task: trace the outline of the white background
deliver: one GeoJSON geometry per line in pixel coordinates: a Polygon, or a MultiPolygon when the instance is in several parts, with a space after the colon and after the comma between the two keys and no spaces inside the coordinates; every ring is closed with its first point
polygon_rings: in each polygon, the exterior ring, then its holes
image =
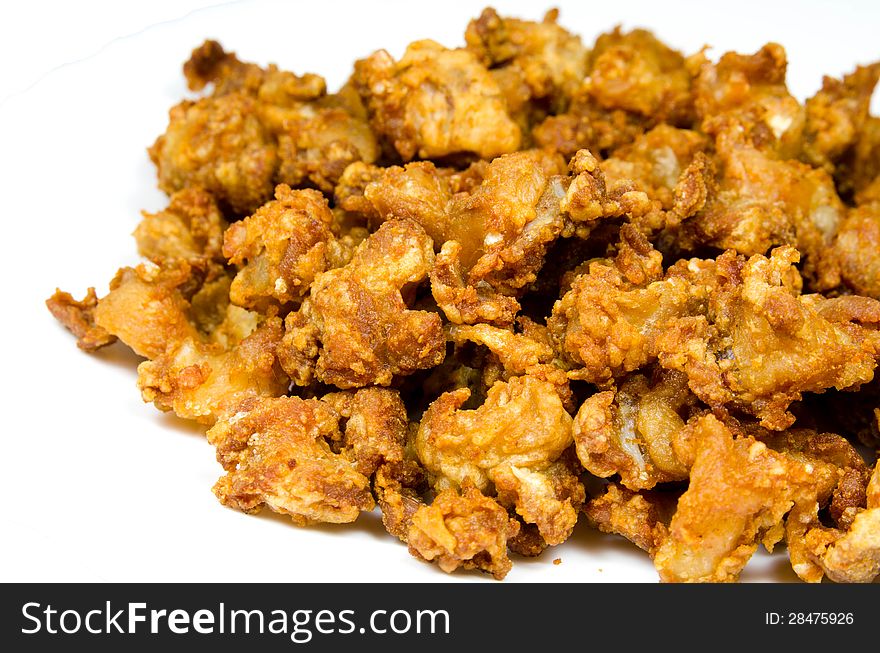
{"type": "MultiPolygon", "coordinates": [[[[222,507],[209,490],[221,471],[199,429],[141,403],[135,383],[137,358],[118,345],[90,357],[76,349],[73,338],[54,322],[42,302],[58,286],[79,296],[92,284],[102,294],[117,267],[137,262],[132,233],[141,209],[158,210],[165,205],[144,149],[165,129],[168,108],[186,94],[180,67],[191,49],[207,37],[216,38],[245,59],[324,75],[332,89],[344,81],[354,60],[382,46],[399,56],[408,41],[429,36],[449,46],[461,44],[466,23],[481,12],[483,2],[252,1],[223,4],[186,0],[134,4],[96,0],[68,3],[44,1],[0,4],[0,193],[2,248],[2,424],[0,581],[80,580],[93,581],[488,581],[478,573],[447,575],[410,557],[403,545],[384,533],[377,514],[364,516],[354,525],[298,529],[278,515],[247,516],[222,507]]],[[[559,2],[562,24],[589,41],[616,24],[649,27],[674,47],[690,52],[711,43],[713,57],[728,49],[749,52],[774,39],[788,49],[790,86],[801,99],[819,88],[822,73],[837,75],[880,57],[880,4],[869,2],[602,2],[559,2]]],[[[654,581],[657,577],[646,555],[625,541],[595,533],[581,523],[570,541],[535,560],[517,559],[508,581],[654,581]]],[[[755,557],[742,580],[793,580],[785,554],[755,557]]],[[[494,1],[500,13],[539,19],[545,3],[494,1]]]]}

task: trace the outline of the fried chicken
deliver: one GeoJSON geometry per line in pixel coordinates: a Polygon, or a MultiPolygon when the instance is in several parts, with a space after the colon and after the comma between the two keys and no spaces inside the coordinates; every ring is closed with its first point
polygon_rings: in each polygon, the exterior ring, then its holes
{"type": "Polygon", "coordinates": [[[504,17],[489,7],[467,25],[462,48],[415,40],[398,60],[382,49],[358,61],[344,86],[330,93],[323,78],[245,62],[210,39],[194,50],[183,71],[193,96],[172,108],[167,129],[148,150],[169,205],[144,215],[134,234],[143,263],[120,269],[102,298],[92,287],[80,301],[59,290],[45,303],[86,352],[120,341],[142,357],[136,380],[144,401],[203,425],[225,472],[213,488],[221,503],[249,513],[267,507],[301,524],[351,522],[378,506],[386,532],[444,571],[475,569],[501,579],[512,569],[511,552],[533,557],[569,539],[581,514],[594,529],[622,536],[648,553],[664,582],[735,581],[759,545],[771,550],[784,539],[793,570],[804,581],[871,582],[880,572],[880,470],[864,452],[880,443],[880,395],[874,373],[880,357],[880,118],[869,115],[880,64],[860,66],[841,79],[823,78],[822,88],[803,104],[786,87],[787,53],[773,42],[750,54],[680,54],[647,31],[613,29],[588,47],[549,11],[541,22],[504,17]]]}

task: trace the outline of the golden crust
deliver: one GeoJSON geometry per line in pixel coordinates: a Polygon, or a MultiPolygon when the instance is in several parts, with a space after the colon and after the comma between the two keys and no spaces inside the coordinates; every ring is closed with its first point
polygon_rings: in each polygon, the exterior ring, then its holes
{"type": "Polygon", "coordinates": [[[501,91],[489,72],[472,53],[464,49],[449,50],[433,41],[426,40],[411,43],[400,61],[396,61],[385,51],[379,51],[367,58],[356,62],[353,81],[367,109],[373,130],[387,141],[392,149],[406,162],[416,158],[435,158],[464,153],[471,153],[486,159],[517,150],[521,142],[520,129],[509,116],[501,91]]]}
{"type": "Polygon", "coordinates": [[[395,375],[405,375],[438,365],[442,360],[445,351],[441,320],[437,313],[408,309],[401,291],[407,286],[420,283],[426,278],[434,258],[431,240],[420,226],[410,220],[393,220],[386,223],[359,245],[349,265],[316,275],[309,295],[298,312],[288,315],[279,355],[285,368],[296,384],[307,385],[313,376],[321,381],[344,389],[369,385],[390,385],[395,375]]]}

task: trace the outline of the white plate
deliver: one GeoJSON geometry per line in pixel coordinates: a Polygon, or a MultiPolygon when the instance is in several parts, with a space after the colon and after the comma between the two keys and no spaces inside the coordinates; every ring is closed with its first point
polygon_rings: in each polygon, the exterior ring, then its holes
{"type": "MultiPolygon", "coordinates": [[[[398,56],[408,41],[428,36],[448,45],[461,44],[467,20],[478,15],[483,3],[323,2],[247,2],[201,11],[114,42],[89,59],[56,70],[37,85],[0,106],[3,259],[3,458],[1,480],[4,503],[0,566],[1,580],[212,581],[484,581],[480,574],[445,574],[410,557],[404,545],[384,533],[377,514],[364,516],[354,525],[300,529],[276,515],[249,516],[221,507],[209,490],[221,471],[199,429],[141,403],[135,383],[136,358],[119,345],[92,356],[77,351],[72,337],[50,317],[42,302],[58,286],[79,296],[92,284],[103,294],[116,268],[137,261],[132,233],[141,209],[158,210],[166,204],[144,149],[165,129],[168,109],[186,93],[180,68],[191,49],[210,36],[248,60],[326,75],[331,88],[343,83],[355,59],[383,46],[398,56]]],[[[875,34],[879,12],[874,4],[741,2],[710,7],[707,3],[605,2],[559,2],[562,24],[590,40],[616,24],[649,27],[674,46],[692,53],[705,43],[749,53],[771,38],[788,47],[791,88],[802,98],[820,86],[821,73],[839,74],[879,56],[875,34]]],[[[534,560],[517,559],[508,581],[656,581],[656,574],[646,555],[625,541],[595,533],[581,523],[570,541],[534,560]]],[[[743,580],[793,580],[784,552],[772,557],[757,555],[743,575],[743,580]]],[[[543,3],[496,1],[500,13],[539,19],[543,3]]]]}

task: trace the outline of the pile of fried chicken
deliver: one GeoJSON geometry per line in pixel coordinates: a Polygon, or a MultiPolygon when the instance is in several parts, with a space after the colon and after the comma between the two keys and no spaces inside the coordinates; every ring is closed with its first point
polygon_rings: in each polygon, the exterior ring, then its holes
{"type": "Polygon", "coordinates": [[[183,68],[190,90],[203,93],[172,108],[167,129],[148,150],[169,206],[144,216],[134,234],[143,263],[118,270],[103,298],[55,293],[46,303],[87,352],[120,340],[141,357],[137,381],[145,402],[203,424],[225,472],[213,488],[221,503],[249,513],[268,507],[300,524],[350,522],[379,506],[386,530],[445,571],[476,568],[502,579],[512,567],[510,555],[535,556],[569,538],[579,518],[604,532],[622,535],[649,553],[663,582],[734,581],[760,544],[770,550],[784,542],[794,572],[805,581],[869,582],[880,573],[880,470],[874,462],[880,442],[880,383],[873,381],[880,354],[880,123],[868,110],[880,63],[858,68],[801,103],[786,90],[786,52],[772,42],[753,54],[682,55],[643,30],[603,33],[591,48],[558,24],[553,10],[540,23],[502,17],[489,8],[467,26],[464,47],[450,49],[428,39],[412,43],[398,61],[382,49],[357,62],[347,84],[330,94],[322,77],[244,63],[213,40],[198,47],[183,68]]]}

